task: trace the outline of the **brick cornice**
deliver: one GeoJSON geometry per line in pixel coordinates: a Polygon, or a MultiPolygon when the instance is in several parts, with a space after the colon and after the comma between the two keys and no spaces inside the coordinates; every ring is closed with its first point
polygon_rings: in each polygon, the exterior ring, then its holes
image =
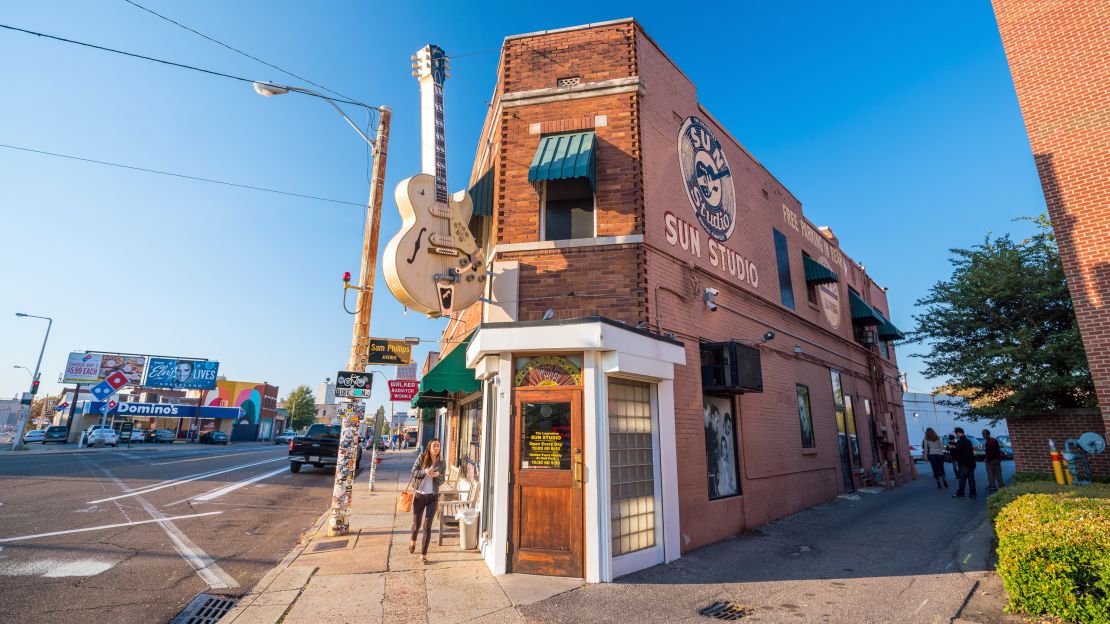
{"type": "Polygon", "coordinates": [[[568,101],[625,93],[643,93],[643,81],[637,76],[630,77],[590,82],[571,87],[556,87],[506,93],[501,95],[500,101],[503,108],[568,101]]]}

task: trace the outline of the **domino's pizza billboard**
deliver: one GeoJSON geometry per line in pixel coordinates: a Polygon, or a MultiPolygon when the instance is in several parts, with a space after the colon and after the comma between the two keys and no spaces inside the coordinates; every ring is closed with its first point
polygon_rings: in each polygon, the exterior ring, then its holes
{"type": "Polygon", "coordinates": [[[215,388],[217,382],[219,363],[214,361],[181,359],[173,358],[151,357],[148,362],[146,378],[143,385],[150,388],[191,389],[209,390],[215,388]]]}
{"type": "Polygon", "coordinates": [[[117,372],[125,376],[127,380],[127,385],[139,385],[143,379],[146,363],[146,356],[82,352],[71,352],[68,357],[63,379],[64,383],[94,384],[117,372]]]}

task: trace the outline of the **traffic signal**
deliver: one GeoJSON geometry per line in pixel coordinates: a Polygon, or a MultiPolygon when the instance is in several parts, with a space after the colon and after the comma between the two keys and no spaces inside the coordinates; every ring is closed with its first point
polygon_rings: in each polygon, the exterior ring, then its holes
{"type": "Polygon", "coordinates": [[[33,395],[37,394],[39,388],[40,382],[39,378],[35,378],[32,383],[30,393],[33,395]]]}

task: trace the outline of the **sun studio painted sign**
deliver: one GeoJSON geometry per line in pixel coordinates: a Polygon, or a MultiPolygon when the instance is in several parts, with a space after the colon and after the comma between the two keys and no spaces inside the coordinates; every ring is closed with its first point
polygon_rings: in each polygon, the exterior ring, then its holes
{"type": "Polygon", "coordinates": [[[707,124],[697,117],[689,116],[681,126],[678,137],[678,159],[685,189],[697,223],[708,236],[703,240],[700,230],[691,223],[669,211],[664,214],[665,236],[668,243],[699,259],[707,259],[710,265],[735,281],[747,283],[753,287],[758,287],[759,274],[755,265],[746,257],[724,244],[734,233],[737,223],[737,206],[732,174],[721,144],[707,124]]]}

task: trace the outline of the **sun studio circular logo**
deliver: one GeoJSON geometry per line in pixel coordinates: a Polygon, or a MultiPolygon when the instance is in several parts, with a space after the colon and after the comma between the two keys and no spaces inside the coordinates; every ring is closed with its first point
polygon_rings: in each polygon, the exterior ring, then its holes
{"type": "Polygon", "coordinates": [[[715,239],[725,242],[732,235],[736,221],[735,193],[730,170],[721,145],[707,125],[697,117],[689,116],[680,129],[678,140],[679,162],[687,192],[696,217],[704,229],[715,239]]]}

